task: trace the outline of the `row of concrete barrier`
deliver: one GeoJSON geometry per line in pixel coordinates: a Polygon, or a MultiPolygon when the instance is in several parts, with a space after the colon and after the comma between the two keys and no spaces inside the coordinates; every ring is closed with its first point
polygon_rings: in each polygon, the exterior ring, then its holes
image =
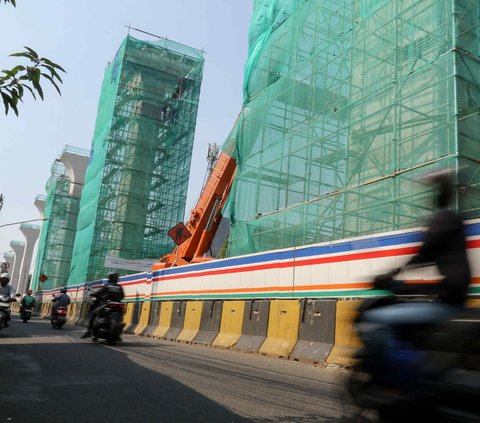
{"type": "MultiPolygon", "coordinates": [[[[217,347],[311,362],[347,365],[351,364],[351,354],[358,347],[359,342],[353,330],[353,321],[359,301],[315,300],[303,299],[299,300],[183,301],[143,302],[127,303],[124,316],[125,332],[138,335],[173,341],[217,347]]],[[[74,303],[68,309],[68,323],[85,325],[87,321],[88,307],[87,303],[74,303]]],[[[43,303],[39,312],[42,317],[49,317],[51,310],[51,304],[43,303]]]]}
{"type": "MultiPolygon", "coordinates": [[[[124,319],[126,333],[173,341],[225,348],[297,360],[348,366],[353,363],[352,354],[361,345],[353,326],[360,300],[314,300],[310,299],[290,300],[250,300],[228,301],[221,300],[195,301],[131,302],[126,304],[124,319]]],[[[72,324],[86,325],[88,318],[88,303],[74,303],[69,306],[68,315],[68,322],[72,324]]],[[[51,314],[51,303],[43,303],[39,307],[40,316],[46,318],[51,314]]],[[[469,300],[469,307],[480,307],[480,300],[469,300]]]]}

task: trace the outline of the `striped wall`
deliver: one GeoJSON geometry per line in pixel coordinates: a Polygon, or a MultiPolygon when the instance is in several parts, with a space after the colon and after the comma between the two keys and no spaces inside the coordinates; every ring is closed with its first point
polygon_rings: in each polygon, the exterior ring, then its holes
{"type": "MultiPolygon", "coordinates": [[[[134,302],[166,300],[245,299],[348,298],[368,295],[372,276],[402,265],[416,252],[421,241],[421,230],[417,229],[386,233],[374,236],[355,238],[333,242],[274,251],[161,270],[150,273],[142,273],[121,277],[120,282],[125,289],[125,301],[134,302]]],[[[472,267],[472,276],[471,294],[480,294],[480,219],[467,222],[466,227],[470,262],[472,267]]],[[[438,280],[439,276],[432,266],[413,271],[405,272],[398,277],[414,282],[416,280],[438,280]]],[[[73,302],[81,302],[92,287],[103,281],[68,287],[73,302]]],[[[45,302],[57,290],[51,290],[40,293],[45,302]]]]}

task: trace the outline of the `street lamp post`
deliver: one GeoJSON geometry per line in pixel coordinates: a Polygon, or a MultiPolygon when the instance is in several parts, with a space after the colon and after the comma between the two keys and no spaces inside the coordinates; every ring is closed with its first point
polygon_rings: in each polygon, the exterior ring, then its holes
{"type": "Polygon", "coordinates": [[[9,223],[1,225],[0,224],[0,228],[4,227],[9,226],[26,223],[40,221],[45,221],[50,219],[48,218],[44,218],[40,219],[35,219],[22,221],[9,223]]]}

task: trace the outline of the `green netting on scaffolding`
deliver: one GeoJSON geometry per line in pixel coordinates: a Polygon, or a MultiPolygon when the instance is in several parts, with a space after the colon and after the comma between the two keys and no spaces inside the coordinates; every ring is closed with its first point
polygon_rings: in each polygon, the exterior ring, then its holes
{"type": "Polygon", "coordinates": [[[83,191],[69,284],[105,277],[108,272],[130,273],[126,270],[105,266],[106,256],[128,260],[157,259],[174,248],[166,232],[184,218],[188,181],[204,59],[201,51],[164,39],[156,41],[142,41],[128,36],[122,44],[113,61],[107,66],[101,92],[89,166],[83,191]]]}
{"type": "Polygon", "coordinates": [[[225,213],[231,220],[229,256],[327,241],[418,226],[433,207],[432,191],[418,182],[419,177],[434,169],[449,168],[455,170],[461,188],[456,199],[457,208],[468,217],[478,217],[480,213],[479,177],[480,132],[480,0],[365,0],[350,2],[339,0],[255,0],[249,37],[249,56],[245,67],[244,107],[224,147],[236,157],[238,169],[225,213]]]}
{"type": "Polygon", "coordinates": [[[45,201],[43,215],[47,220],[43,222],[37,249],[37,255],[32,282],[32,289],[48,289],[65,286],[69,273],[79,209],[80,197],[71,195],[71,183],[64,166],[60,161],[55,161],[51,168],[51,175],[46,185],[47,197],[38,196],[36,200],[45,201]],[[43,274],[48,278],[45,282],[41,282],[39,278],[43,274]]]}

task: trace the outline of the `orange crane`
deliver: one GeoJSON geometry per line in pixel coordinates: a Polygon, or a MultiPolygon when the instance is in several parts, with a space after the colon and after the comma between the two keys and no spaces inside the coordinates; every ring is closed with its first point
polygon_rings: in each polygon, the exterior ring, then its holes
{"type": "Polygon", "coordinates": [[[219,157],[203,189],[199,199],[196,205],[192,211],[189,219],[185,226],[191,234],[191,237],[175,248],[173,252],[162,257],[159,263],[152,265],[152,271],[170,267],[213,260],[211,257],[204,257],[204,254],[208,251],[221,219],[221,211],[228,197],[234,177],[236,168],[236,160],[222,152],[219,157]]]}

